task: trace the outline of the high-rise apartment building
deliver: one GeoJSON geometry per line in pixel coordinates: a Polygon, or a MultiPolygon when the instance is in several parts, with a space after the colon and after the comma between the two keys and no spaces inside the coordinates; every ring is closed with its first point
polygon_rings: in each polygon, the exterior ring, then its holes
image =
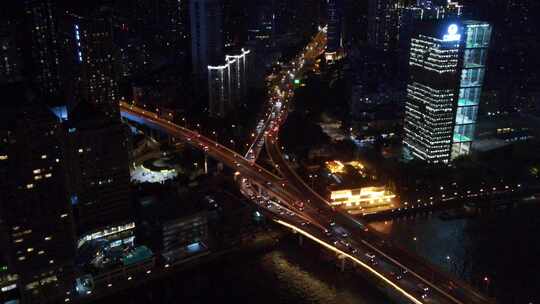
{"type": "Polygon", "coordinates": [[[327,4],[328,26],[327,35],[328,39],[327,44],[327,53],[337,52],[342,45],[342,26],[343,4],[343,0],[327,0],[327,4]]]}
{"type": "Polygon", "coordinates": [[[209,111],[211,116],[223,117],[232,109],[241,103],[242,98],[246,97],[247,91],[247,80],[250,67],[249,63],[250,59],[250,51],[242,49],[241,53],[237,55],[229,55],[225,56],[225,64],[218,66],[208,66],[209,103],[209,111]]]}
{"type": "Polygon", "coordinates": [[[71,209],[68,198],[63,149],[63,139],[65,135],[57,119],[41,102],[30,97],[30,92],[22,85],[15,84],[1,89],[5,100],[0,105],[0,111],[3,115],[0,125],[0,254],[5,263],[2,267],[8,271],[7,279],[0,271],[0,280],[12,282],[2,288],[10,291],[18,289],[25,303],[44,303],[63,295],[69,290],[73,271],[73,262],[75,254],[75,244],[71,209]]]}
{"type": "Polygon", "coordinates": [[[0,21],[0,84],[10,83],[20,81],[22,76],[22,69],[21,54],[20,50],[16,44],[16,38],[17,32],[13,23],[9,20],[0,21]]]}
{"type": "Polygon", "coordinates": [[[394,49],[396,45],[398,32],[398,23],[400,6],[398,0],[369,0],[368,5],[368,41],[369,45],[378,50],[387,51],[394,49]]]}
{"type": "Polygon", "coordinates": [[[248,19],[248,40],[251,45],[256,45],[268,48],[273,45],[276,32],[276,6],[273,1],[268,1],[260,0],[258,1],[254,1],[251,4],[248,19]]]}
{"type": "Polygon", "coordinates": [[[73,47],[72,51],[77,67],[75,72],[79,79],[78,88],[80,99],[84,99],[94,104],[109,117],[114,118],[119,117],[118,103],[120,96],[118,85],[117,62],[118,54],[113,43],[111,17],[101,13],[99,14],[93,14],[88,17],[82,17],[74,15],[70,16],[73,35],[72,43],[73,47]]]}
{"type": "Polygon", "coordinates": [[[208,73],[208,66],[216,66],[222,64],[224,56],[223,19],[223,0],[191,0],[190,6],[192,57],[192,65],[193,71],[201,80],[206,80],[208,73]]]}
{"type": "Polygon", "coordinates": [[[57,24],[57,9],[53,0],[25,0],[26,26],[30,35],[28,42],[30,47],[26,51],[31,52],[31,60],[27,60],[30,64],[26,67],[27,73],[42,96],[57,97],[62,94],[60,91],[61,84],[59,67],[60,68],[58,31],[57,24]]]}
{"type": "Polygon", "coordinates": [[[474,21],[445,21],[424,23],[411,40],[410,55],[410,78],[407,91],[404,132],[404,144],[414,157],[433,163],[446,163],[459,156],[469,154],[474,137],[476,121],[486,66],[486,60],[492,29],[489,23],[474,21]]]}

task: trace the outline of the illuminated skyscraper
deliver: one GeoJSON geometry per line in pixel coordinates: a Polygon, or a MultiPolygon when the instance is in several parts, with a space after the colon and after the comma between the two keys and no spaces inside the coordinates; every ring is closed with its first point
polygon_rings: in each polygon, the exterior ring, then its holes
{"type": "Polygon", "coordinates": [[[132,213],[130,193],[130,177],[126,130],[120,120],[111,120],[94,104],[83,101],[69,114],[69,119],[66,124],[68,128],[67,158],[69,163],[71,202],[73,206],[77,236],[82,237],[111,228],[129,224],[132,220],[132,213]]]}
{"type": "Polygon", "coordinates": [[[35,85],[40,91],[43,96],[57,97],[60,93],[60,76],[59,67],[60,63],[58,45],[59,44],[57,32],[57,15],[55,3],[51,0],[27,0],[25,3],[26,25],[31,35],[29,38],[31,57],[31,64],[27,67],[28,73],[35,85]]]}
{"type": "Polygon", "coordinates": [[[485,71],[485,66],[492,28],[488,23],[475,21],[441,21],[423,24],[422,30],[416,33],[411,40],[410,55],[410,79],[407,90],[404,133],[404,144],[414,156],[432,163],[446,163],[459,156],[469,154],[474,136],[476,120],[485,71]]]}
{"type": "Polygon", "coordinates": [[[463,6],[457,2],[447,1],[437,2],[429,0],[424,1],[420,1],[415,5],[410,5],[400,8],[399,27],[399,47],[403,52],[407,52],[410,46],[410,42],[416,23],[425,20],[439,20],[453,18],[459,18],[463,12],[463,6]]]}
{"type": "Polygon", "coordinates": [[[191,33],[192,45],[192,66],[194,74],[198,75],[200,79],[206,80],[209,65],[217,66],[223,62],[224,54],[223,50],[224,46],[223,29],[223,4],[222,0],[191,0],[190,5],[191,33]]]}
{"type": "Polygon", "coordinates": [[[20,81],[22,75],[21,71],[22,67],[19,49],[16,45],[15,40],[17,32],[16,32],[14,24],[7,20],[5,21],[0,21],[0,84],[10,83],[20,81]]]}
{"type": "Polygon", "coordinates": [[[328,29],[327,34],[328,35],[327,52],[336,52],[341,47],[342,41],[342,24],[343,4],[342,0],[327,0],[328,25],[328,29]]]}
{"type": "MultiPolygon", "coordinates": [[[[105,13],[99,13],[84,17],[73,14],[69,16],[69,25],[72,36],[71,42],[72,48],[70,51],[74,59],[75,67],[73,73],[77,80],[78,100],[86,100],[94,104],[109,117],[116,119],[119,115],[118,102],[120,98],[118,85],[117,60],[121,52],[115,48],[112,37],[112,22],[110,17],[105,13]]],[[[71,110],[75,107],[75,102],[72,101],[71,110]]]]}
{"type": "Polygon", "coordinates": [[[42,303],[63,295],[70,289],[75,251],[75,244],[71,209],[67,193],[63,139],[64,133],[57,119],[43,104],[40,100],[33,100],[23,85],[11,85],[1,88],[5,99],[0,105],[2,116],[0,125],[0,254],[5,262],[1,267],[5,267],[9,273],[6,278],[0,270],[0,285],[7,279],[11,282],[8,286],[3,286],[2,291],[19,289],[25,303],[42,303]]]}
{"type": "Polygon", "coordinates": [[[250,5],[250,10],[248,28],[248,39],[252,45],[260,44],[261,46],[270,47],[273,45],[276,32],[276,11],[277,11],[275,3],[273,1],[257,0],[259,1],[254,0],[250,5]]]}
{"type": "Polygon", "coordinates": [[[242,99],[246,96],[247,90],[247,79],[250,68],[249,65],[250,56],[250,51],[242,49],[240,55],[227,55],[225,58],[225,64],[218,66],[208,66],[209,100],[209,109],[210,115],[222,117],[228,112],[236,106],[240,104],[242,99]]]}
{"type": "Polygon", "coordinates": [[[368,43],[373,47],[380,50],[387,51],[391,50],[394,48],[397,41],[399,9],[398,0],[369,0],[368,5],[368,43]]]}

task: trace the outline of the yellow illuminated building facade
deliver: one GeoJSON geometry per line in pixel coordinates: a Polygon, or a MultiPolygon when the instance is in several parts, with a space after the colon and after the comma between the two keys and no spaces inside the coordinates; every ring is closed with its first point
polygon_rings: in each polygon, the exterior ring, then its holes
{"type": "Polygon", "coordinates": [[[350,189],[333,191],[331,193],[331,202],[332,206],[348,209],[350,213],[356,213],[369,214],[395,208],[396,202],[396,195],[391,192],[384,187],[365,187],[363,188],[350,189]]]}
{"type": "Polygon", "coordinates": [[[346,163],[336,160],[332,160],[334,161],[328,161],[326,162],[326,166],[330,172],[334,174],[339,173],[344,173],[345,171],[345,165],[349,165],[356,169],[359,173],[363,173],[364,169],[364,165],[357,161],[353,161],[346,163]]]}

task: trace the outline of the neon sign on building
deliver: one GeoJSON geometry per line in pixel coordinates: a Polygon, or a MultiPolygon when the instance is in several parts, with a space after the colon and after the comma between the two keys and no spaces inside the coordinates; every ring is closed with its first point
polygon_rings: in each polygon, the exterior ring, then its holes
{"type": "Polygon", "coordinates": [[[447,32],[448,33],[443,36],[443,38],[444,41],[458,41],[461,39],[461,35],[458,32],[459,29],[457,25],[456,24],[452,24],[448,27],[447,32]]]}

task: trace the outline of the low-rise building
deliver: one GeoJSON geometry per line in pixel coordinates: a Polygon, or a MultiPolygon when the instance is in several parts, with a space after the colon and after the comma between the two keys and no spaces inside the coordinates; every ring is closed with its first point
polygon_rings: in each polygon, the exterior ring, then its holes
{"type": "Polygon", "coordinates": [[[394,208],[396,204],[396,195],[384,187],[364,187],[360,188],[339,190],[332,191],[330,197],[332,206],[339,207],[347,210],[351,213],[356,213],[367,214],[374,213],[394,208]]]}

